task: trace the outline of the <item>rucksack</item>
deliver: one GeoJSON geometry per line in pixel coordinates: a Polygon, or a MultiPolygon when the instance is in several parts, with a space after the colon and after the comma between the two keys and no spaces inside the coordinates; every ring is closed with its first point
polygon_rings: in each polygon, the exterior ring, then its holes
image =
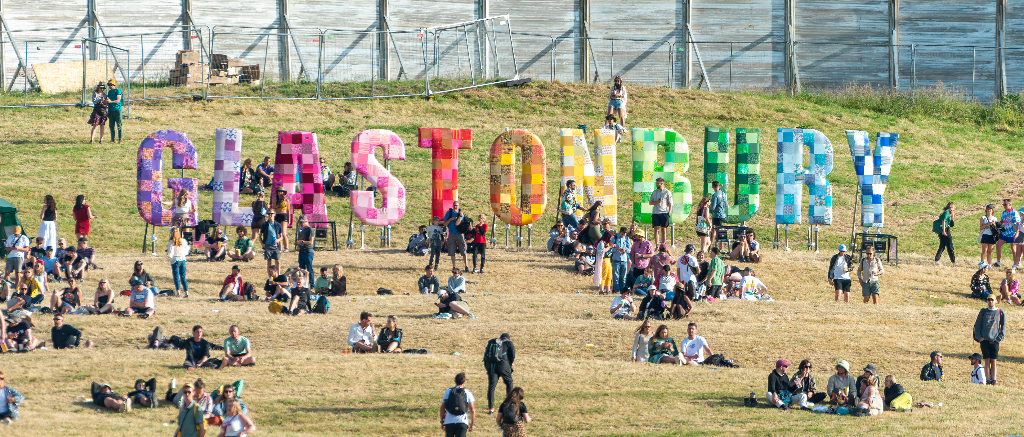
{"type": "Polygon", "coordinates": [[[248,300],[259,300],[254,287],[250,282],[244,282],[242,288],[241,292],[241,296],[245,297],[247,301],[248,300]]]}
{"type": "Polygon", "coordinates": [[[464,234],[471,232],[473,228],[473,221],[468,217],[464,217],[460,223],[456,225],[456,229],[459,233],[464,234]]]}
{"type": "Polygon", "coordinates": [[[465,389],[457,386],[450,389],[449,395],[445,403],[445,410],[450,414],[454,416],[459,416],[467,413],[468,407],[467,395],[465,389]]]}
{"type": "Polygon", "coordinates": [[[330,307],[330,303],[326,296],[313,296],[310,298],[315,298],[316,300],[315,304],[313,304],[311,312],[317,314],[327,314],[330,307]]]}
{"type": "Polygon", "coordinates": [[[501,406],[502,422],[509,424],[513,424],[522,420],[522,416],[520,414],[520,405],[512,402],[507,402],[501,406]]]}
{"type": "Polygon", "coordinates": [[[504,357],[503,350],[503,340],[499,339],[492,339],[487,345],[485,349],[484,360],[485,363],[498,363],[502,361],[504,357]]]}

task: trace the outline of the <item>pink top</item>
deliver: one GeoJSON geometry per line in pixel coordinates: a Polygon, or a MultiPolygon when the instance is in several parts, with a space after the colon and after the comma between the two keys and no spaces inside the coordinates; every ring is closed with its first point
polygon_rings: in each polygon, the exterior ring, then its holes
{"type": "Polygon", "coordinates": [[[1019,285],[1020,281],[1015,278],[1012,283],[1008,283],[1005,277],[1002,281],[1001,287],[1006,287],[1010,295],[1014,295],[1018,294],[1019,285]]]}

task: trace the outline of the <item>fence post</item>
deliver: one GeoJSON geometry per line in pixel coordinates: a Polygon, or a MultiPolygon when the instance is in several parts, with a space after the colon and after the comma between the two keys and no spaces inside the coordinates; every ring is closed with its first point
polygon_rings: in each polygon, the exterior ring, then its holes
{"type": "MultiPolygon", "coordinates": [[[[3,85],[7,83],[6,80],[5,45],[5,37],[4,32],[0,32],[0,90],[3,90],[3,85]]],[[[3,0],[0,0],[0,17],[4,16],[3,15],[3,0]]],[[[84,58],[83,60],[83,69],[84,67],[84,58]]],[[[85,46],[83,43],[83,51],[85,46]]]]}
{"type": "Polygon", "coordinates": [[[578,0],[578,8],[577,12],[579,25],[578,32],[580,40],[577,62],[580,76],[580,81],[584,83],[590,83],[591,79],[591,48],[589,31],[590,23],[590,0],[578,0]]]}
{"type": "MultiPolygon", "coordinates": [[[[86,93],[88,89],[87,78],[87,45],[85,40],[81,40],[82,68],[82,90],[83,88],[82,97],[82,106],[86,106],[87,98],[86,93]]],[[[91,95],[88,97],[91,98],[91,95]]],[[[1,67],[0,71],[2,71],[1,67]]]]}
{"type": "Polygon", "coordinates": [[[181,0],[181,21],[183,26],[187,26],[182,32],[183,42],[182,46],[184,50],[193,50],[193,45],[191,35],[192,26],[194,25],[192,18],[192,0],[181,0]]]}
{"type": "Polygon", "coordinates": [[[890,88],[893,93],[898,92],[900,87],[899,80],[899,0],[889,0],[889,74],[890,88]]]}
{"type": "MultiPolygon", "coordinates": [[[[476,24],[477,34],[477,39],[478,65],[480,65],[480,76],[485,81],[491,77],[490,69],[491,61],[491,54],[488,48],[488,41],[489,35],[487,31],[487,22],[479,22],[476,24]]],[[[490,0],[476,0],[475,5],[475,19],[479,20],[489,17],[490,13],[490,0]]]]}
{"type": "Polygon", "coordinates": [[[784,10],[785,40],[785,53],[784,57],[785,81],[787,89],[791,95],[798,91],[798,86],[796,78],[796,70],[794,48],[796,37],[795,33],[796,29],[796,0],[785,0],[784,10]]]}
{"type": "Polygon", "coordinates": [[[279,68],[282,81],[288,81],[292,80],[290,72],[291,62],[289,38],[288,7],[288,0],[277,0],[279,16],[278,17],[278,33],[279,68]]]}
{"type": "Polygon", "coordinates": [[[995,89],[994,100],[1002,100],[1006,93],[1007,89],[1004,50],[1004,43],[1006,28],[1006,14],[1007,0],[996,0],[995,47],[996,45],[995,62],[995,89]]]}
{"type": "Polygon", "coordinates": [[[388,23],[387,18],[389,14],[389,0],[377,0],[377,32],[378,66],[378,77],[385,81],[389,81],[389,42],[388,38],[390,29],[388,23]]]}
{"type": "Polygon", "coordinates": [[[691,79],[693,74],[692,57],[692,46],[693,42],[690,37],[690,32],[687,31],[692,24],[692,0],[681,0],[683,13],[683,25],[681,29],[683,40],[684,53],[682,59],[682,78],[681,85],[686,88],[692,87],[691,79]]]}
{"type": "Polygon", "coordinates": [[[89,56],[90,60],[98,60],[98,48],[96,43],[98,35],[98,30],[99,26],[97,16],[96,0],[87,0],[87,10],[88,32],[89,39],[91,43],[89,46],[89,56]]]}

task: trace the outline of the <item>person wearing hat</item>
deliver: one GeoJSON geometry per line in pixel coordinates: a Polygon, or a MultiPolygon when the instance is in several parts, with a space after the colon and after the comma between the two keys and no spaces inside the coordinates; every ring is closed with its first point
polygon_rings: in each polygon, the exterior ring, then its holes
{"type": "Polygon", "coordinates": [[[981,354],[978,353],[974,353],[968,357],[970,363],[973,367],[971,372],[970,381],[971,384],[976,384],[987,385],[987,380],[985,374],[985,369],[983,365],[983,358],[981,354]]]}
{"type": "Polygon", "coordinates": [[[506,387],[506,397],[510,394],[513,387],[513,380],[512,375],[515,356],[515,348],[509,333],[502,333],[499,338],[489,340],[486,346],[483,360],[488,378],[488,390],[487,394],[489,414],[494,414],[494,393],[500,378],[506,387]],[[497,348],[495,356],[488,356],[488,351],[495,347],[497,348]]]}
{"type": "Polygon", "coordinates": [[[299,219],[299,225],[300,227],[295,245],[297,247],[299,268],[305,270],[310,276],[314,272],[312,263],[314,258],[313,246],[314,244],[314,235],[313,230],[309,225],[309,219],[303,214],[299,219]]]}
{"type": "Polygon", "coordinates": [[[274,173],[274,167],[270,163],[270,156],[265,156],[261,164],[257,165],[256,169],[256,173],[261,182],[264,187],[270,187],[272,183],[272,176],[274,173]]]}
{"type": "Polygon", "coordinates": [[[108,105],[108,116],[110,136],[110,140],[114,142],[115,136],[115,126],[116,128],[117,142],[120,144],[122,140],[122,118],[121,114],[122,106],[122,92],[118,89],[115,81],[112,79],[107,82],[108,90],[106,94],[107,97],[106,102],[108,105]]]}
{"type": "Polygon", "coordinates": [[[974,325],[973,336],[974,340],[980,343],[980,347],[985,364],[986,375],[988,376],[987,385],[996,385],[996,367],[1000,342],[1004,339],[1006,318],[1005,314],[1001,309],[997,308],[995,296],[990,295],[987,299],[987,307],[980,310],[974,325]]]}
{"type": "Polygon", "coordinates": [[[652,243],[646,239],[643,230],[637,229],[632,236],[633,242],[629,254],[629,262],[631,265],[631,271],[626,280],[626,287],[632,288],[636,278],[644,274],[645,269],[649,266],[654,254],[654,248],[652,243]]]}
{"type": "Polygon", "coordinates": [[[826,392],[834,403],[842,402],[850,405],[854,405],[854,397],[856,394],[856,380],[849,374],[850,364],[845,360],[841,360],[835,365],[836,373],[829,378],[826,388],[826,392]]]}
{"type": "Polygon", "coordinates": [[[989,265],[986,263],[982,263],[978,270],[972,277],[970,286],[971,292],[971,297],[975,298],[984,299],[993,294],[989,277],[987,273],[989,270],[989,265]]]}
{"type": "Polygon", "coordinates": [[[792,381],[786,373],[790,363],[783,359],[778,359],[775,364],[775,369],[768,375],[768,388],[766,396],[767,402],[783,410],[789,410],[791,405],[798,405],[806,409],[806,394],[802,392],[802,388],[792,381]]]}
{"type": "Polygon", "coordinates": [[[931,361],[922,368],[920,375],[920,379],[923,381],[941,381],[943,377],[942,362],[943,354],[937,350],[930,353],[931,361]]]}
{"type": "Polygon", "coordinates": [[[95,405],[119,412],[130,412],[132,408],[132,401],[130,397],[126,395],[122,396],[113,392],[110,384],[99,384],[92,381],[91,388],[91,393],[92,399],[95,405]]]}
{"type": "Polygon", "coordinates": [[[1000,234],[999,229],[999,218],[994,216],[994,205],[988,204],[985,208],[985,215],[980,217],[979,222],[979,226],[980,232],[979,241],[981,248],[981,260],[979,266],[984,263],[992,265],[992,250],[1000,234]]]}
{"type": "Polygon", "coordinates": [[[151,316],[155,313],[155,294],[151,288],[145,287],[141,281],[134,278],[131,282],[132,290],[130,294],[130,304],[122,313],[125,317],[129,317],[138,312],[140,318],[147,318],[151,316]]]}
{"type": "Polygon", "coordinates": [[[105,126],[108,119],[109,105],[107,104],[105,92],[105,83],[101,81],[95,89],[92,97],[93,109],[88,121],[88,124],[92,126],[90,133],[90,145],[94,141],[97,128],[99,128],[99,143],[102,145],[105,126]]]}
{"type": "Polygon", "coordinates": [[[224,280],[219,295],[219,299],[222,301],[242,301],[247,298],[243,294],[243,286],[244,282],[241,276],[239,265],[232,265],[231,272],[224,280]]]}
{"type": "Polygon", "coordinates": [[[155,393],[157,381],[155,377],[147,381],[140,378],[135,381],[134,387],[134,391],[128,393],[127,397],[131,399],[132,403],[149,408],[156,408],[158,405],[158,401],[155,393]]]}
{"type": "Polygon", "coordinates": [[[841,293],[845,302],[849,302],[849,297],[852,281],[850,274],[852,263],[852,258],[847,252],[847,246],[841,243],[838,248],[838,253],[831,257],[827,273],[830,285],[833,285],[835,290],[835,301],[839,302],[841,293]]]}
{"type": "Polygon", "coordinates": [[[863,368],[864,373],[856,379],[856,386],[858,387],[857,398],[857,402],[865,402],[867,397],[865,393],[868,387],[867,380],[869,377],[873,377],[877,378],[877,367],[873,364],[869,364],[863,368]]]}

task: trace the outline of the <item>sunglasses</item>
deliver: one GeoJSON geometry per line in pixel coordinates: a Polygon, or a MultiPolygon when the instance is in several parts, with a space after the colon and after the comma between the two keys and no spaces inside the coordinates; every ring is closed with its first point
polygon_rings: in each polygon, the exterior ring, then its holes
{"type": "Polygon", "coordinates": [[[60,318],[54,318],[53,321],[61,321],[64,319],[60,318]]]}
{"type": "Polygon", "coordinates": [[[190,390],[186,391],[183,391],[183,394],[189,394],[194,393],[190,390]]]}

